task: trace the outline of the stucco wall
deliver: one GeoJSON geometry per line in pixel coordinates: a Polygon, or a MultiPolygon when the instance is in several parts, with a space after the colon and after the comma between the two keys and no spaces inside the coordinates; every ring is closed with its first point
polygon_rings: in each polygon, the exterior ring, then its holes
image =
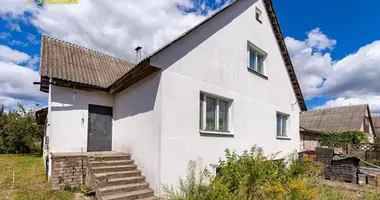
{"type": "Polygon", "coordinates": [[[138,166],[138,168],[146,178],[147,182],[149,182],[151,188],[158,194],[160,190],[160,119],[161,105],[160,96],[161,92],[160,83],[160,71],[150,76],[124,91],[115,96],[113,146],[113,150],[123,152],[131,153],[132,158],[138,166]]]}
{"type": "Polygon", "coordinates": [[[152,64],[162,68],[162,92],[161,157],[161,181],[165,184],[176,184],[179,176],[185,176],[187,164],[191,160],[201,159],[200,164],[204,165],[217,163],[218,159],[223,156],[226,148],[234,149],[240,152],[255,145],[262,147],[267,155],[278,152],[284,155],[299,150],[299,114],[300,110],[288,75],[263,4],[254,0],[239,1],[227,10],[209,21],[207,25],[197,29],[186,36],[186,40],[181,40],[173,44],[152,59],[152,64]],[[199,128],[199,97],[201,91],[228,98],[233,100],[231,111],[232,115],[233,137],[218,137],[211,135],[201,135],[199,128]],[[266,62],[266,74],[268,79],[261,77],[247,69],[247,45],[248,41],[257,46],[268,54],[266,62]],[[290,114],[288,135],[291,140],[281,140],[276,138],[276,112],[290,114]],[[255,18],[255,12],[256,6],[262,11],[262,25],[255,18]]]}
{"type": "Polygon", "coordinates": [[[96,92],[88,92],[79,90],[75,90],[75,95],[73,95],[73,89],[61,87],[53,86],[51,88],[51,107],[49,127],[50,133],[50,152],[80,152],[83,147],[83,151],[87,151],[88,117],[88,105],[91,104],[113,107],[113,97],[108,95],[96,92]]]}

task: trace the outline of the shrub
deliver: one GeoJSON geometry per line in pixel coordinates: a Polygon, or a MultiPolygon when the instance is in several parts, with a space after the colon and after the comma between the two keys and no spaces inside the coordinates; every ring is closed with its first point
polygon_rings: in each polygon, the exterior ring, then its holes
{"type": "Polygon", "coordinates": [[[336,147],[340,147],[344,146],[348,144],[359,144],[364,142],[368,142],[368,138],[364,132],[358,131],[347,131],[343,132],[328,132],[321,134],[318,138],[319,141],[322,146],[336,147]]]}
{"type": "Polygon", "coordinates": [[[264,155],[262,150],[254,146],[249,151],[245,151],[240,155],[233,151],[226,149],[225,154],[226,160],[219,159],[219,163],[213,166],[218,171],[216,175],[212,175],[206,168],[202,169],[196,169],[196,165],[194,161],[189,162],[188,174],[186,179],[180,179],[178,189],[170,188],[164,185],[164,189],[170,200],[238,200],[245,199],[249,200],[253,199],[270,200],[295,199],[312,200],[317,199],[316,186],[323,170],[323,166],[312,161],[306,161],[301,163],[294,159],[288,164],[284,159],[278,160],[269,159],[264,155]]]}

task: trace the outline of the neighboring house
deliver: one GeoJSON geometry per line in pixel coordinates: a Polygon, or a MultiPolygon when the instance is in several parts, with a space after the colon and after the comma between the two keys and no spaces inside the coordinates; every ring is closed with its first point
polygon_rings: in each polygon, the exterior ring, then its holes
{"type": "MultiPolygon", "coordinates": [[[[318,146],[317,138],[318,132],[333,132],[356,131],[362,131],[366,133],[371,143],[373,142],[374,134],[374,129],[372,121],[371,116],[370,110],[368,105],[357,105],[353,106],[336,107],[332,108],[307,111],[303,111],[300,116],[300,127],[302,131],[300,133],[301,141],[308,141],[307,143],[312,143],[311,140],[315,139],[315,146],[318,146]]],[[[310,150],[316,148],[310,145],[304,150],[310,150]]]]}
{"type": "Polygon", "coordinates": [[[374,128],[375,137],[379,137],[380,135],[380,116],[373,116],[372,119],[373,124],[374,128]]]}
{"type": "Polygon", "coordinates": [[[136,64],[46,36],[42,38],[40,73],[41,77],[41,91],[49,93],[46,136],[48,148],[45,155],[56,152],[105,151],[111,150],[130,153],[156,194],[162,194],[161,184],[177,184],[179,176],[186,176],[188,161],[201,159],[201,165],[216,164],[224,155],[224,150],[228,148],[241,152],[255,145],[262,147],[266,154],[281,152],[281,156],[299,150],[299,113],[307,109],[270,0],[237,0],[212,16],[136,64]]]}

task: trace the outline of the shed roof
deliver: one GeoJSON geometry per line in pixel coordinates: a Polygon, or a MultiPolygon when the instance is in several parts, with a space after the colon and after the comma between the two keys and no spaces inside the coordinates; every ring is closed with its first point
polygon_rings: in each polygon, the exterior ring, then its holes
{"type": "Polygon", "coordinates": [[[365,105],[360,105],[339,107],[324,109],[314,110],[301,112],[300,119],[300,127],[307,129],[318,131],[333,132],[356,131],[360,131],[363,123],[366,112],[369,108],[367,104],[365,105]]]}
{"type": "Polygon", "coordinates": [[[108,87],[134,67],[134,63],[114,57],[83,47],[53,38],[45,36],[42,37],[40,72],[41,76],[51,77],[63,80],[104,88],[108,87]]]}

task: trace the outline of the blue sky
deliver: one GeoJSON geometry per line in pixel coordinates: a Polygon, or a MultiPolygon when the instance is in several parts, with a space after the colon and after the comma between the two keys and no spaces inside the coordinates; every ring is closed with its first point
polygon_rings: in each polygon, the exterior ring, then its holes
{"type": "MultiPolygon", "coordinates": [[[[337,44],[334,50],[331,54],[333,60],[341,59],[348,55],[356,52],[359,48],[379,39],[380,33],[380,26],[375,25],[380,21],[380,1],[371,0],[364,3],[359,3],[356,1],[335,1],[325,0],[313,1],[291,0],[286,1],[278,0],[272,0],[281,26],[284,37],[289,36],[298,39],[303,39],[305,36],[305,32],[314,28],[318,27],[330,38],[337,40],[337,44]]],[[[336,96],[325,96],[306,101],[309,109],[321,105],[326,101],[332,99],[336,96]]]]}
{"type": "MultiPolygon", "coordinates": [[[[26,85],[38,76],[38,56],[40,52],[40,45],[39,41],[42,33],[94,49],[112,55],[128,59],[132,57],[135,44],[144,44],[144,51],[145,55],[181,33],[228,3],[228,0],[194,0],[190,3],[186,0],[164,0],[152,3],[146,0],[136,1],[122,1],[112,4],[106,4],[102,1],[93,1],[79,0],[80,5],[58,6],[46,5],[42,8],[26,4],[24,0],[8,1],[0,10],[0,44],[3,48],[2,55],[6,52],[15,56],[12,66],[27,68],[28,70],[18,68],[15,72],[10,72],[11,66],[7,65],[6,71],[10,76],[0,75],[0,91],[4,87],[0,95],[0,103],[11,106],[18,102],[31,105],[38,103],[42,105],[46,104],[46,94],[39,94],[37,86],[26,85]],[[134,7],[133,11],[126,13],[119,8],[134,7]],[[24,85],[11,80],[19,78],[25,81],[24,85]],[[144,13],[150,14],[139,19],[133,17],[144,13]],[[18,74],[25,74],[25,76],[10,77],[18,74]],[[132,33],[131,26],[138,32],[132,33]],[[123,54],[126,48],[132,50],[123,54]],[[154,32],[154,36],[146,34],[154,32]],[[138,20],[145,20],[141,24],[138,20]],[[31,94],[24,95],[25,91],[31,94]],[[113,46],[109,44],[118,44],[113,46]]],[[[380,34],[380,27],[376,25],[380,19],[380,1],[373,0],[361,4],[356,1],[330,1],[272,0],[290,53],[309,109],[347,105],[369,103],[375,112],[380,112],[380,86],[372,83],[380,73],[380,49],[380,44],[376,42],[380,34]],[[368,84],[372,86],[363,89],[368,84]]]]}

